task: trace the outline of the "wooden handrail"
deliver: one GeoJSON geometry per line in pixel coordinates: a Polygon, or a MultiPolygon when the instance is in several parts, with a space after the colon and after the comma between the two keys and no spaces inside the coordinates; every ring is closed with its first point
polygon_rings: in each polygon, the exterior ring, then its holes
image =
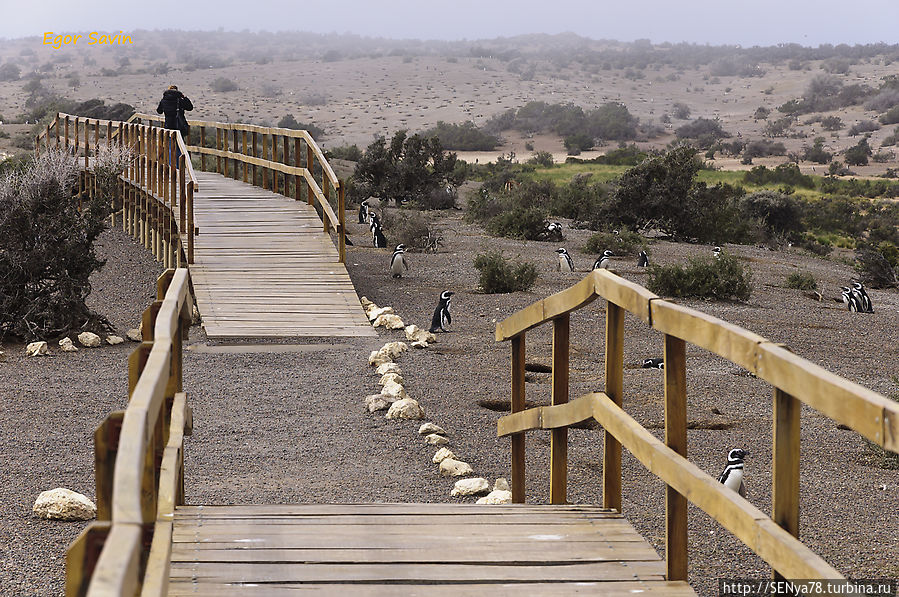
{"type": "MultiPolygon", "coordinates": [[[[205,169],[208,156],[216,158],[209,161],[217,172],[273,191],[279,193],[279,173],[283,178],[283,194],[288,195],[288,181],[292,179],[295,189],[294,195],[297,200],[301,199],[299,180],[303,180],[307,188],[307,198],[310,205],[317,203],[321,209],[324,233],[329,233],[332,228],[336,230],[339,260],[345,262],[345,223],[343,182],[337,177],[317,143],[307,131],[275,127],[265,127],[248,124],[195,120],[187,120],[193,131],[199,129],[199,145],[186,145],[186,149],[201,156],[201,167],[205,169]],[[206,129],[215,129],[215,148],[205,147],[206,129]],[[315,169],[316,160],[322,171],[321,186],[315,179],[315,169]],[[278,161],[278,139],[283,150],[283,162],[278,161]],[[305,161],[302,155],[301,142],[306,143],[305,161]],[[333,195],[337,200],[336,212],[330,201],[333,195]],[[257,168],[261,168],[261,180],[257,184],[257,168]],[[294,164],[287,163],[292,151],[294,164]],[[261,157],[257,155],[257,146],[261,148],[261,157]],[[292,150],[289,138],[294,140],[292,150]]],[[[163,117],[137,112],[130,119],[135,122],[163,122],[163,117]]]]}
{"type": "Polygon", "coordinates": [[[899,404],[829,372],[752,332],[702,313],[665,300],[606,270],[595,270],[573,286],[524,308],[496,325],[496,341],[512,340],[512,413],[498,420],[498,435],[512,438],[512,484],[513,502],[525,502],[524,432],[539,429],[552,429],[551,502],[564,501],[564,492],[552,487],[566,484],[566,460],[555,456],[568,453],[561,434],[568,426],[595,418],[606,431],[603,473],[603,505],[617,510],[621,509],[620,445],[626,447],[649,470],[666,483],[666,554],[669,580],[687,580],[686,501],[690,500],[729,530],[773,567],[776,575],[792,578],[841,578],[838,572],[798,541],[799,483],[798,477],[800,401],[851,428],[883,448],[899,453],[899,404]],[[766,515],[686,460],[686,370],[684,347],[687,342],[702,347],[743,367],[775,386],[773,405],[773,517],[766,515]],[[629,311],[665,336],[665,442],[656,438],[622,410],[623,311],[629,311]],[[556,367],[567,366],[567,334],[559,335],[560,324],[566,331],[570,314],[600,297],[606,299],[606,392],[588,394],[568,403],[554,399],[557,375],[567,380],[556,367]],[[553,405],[524,410],[524,350],[526,331],[553,321],[553,405]]]}
{"type": "Polygon", "coordinates": [[[192,431],[191,417],[182,388],[182,342],[189,326],[193,306],[189,286],[189,275],[186,269],[170,270],[161,275],[158,285],[158,300],[144,313],[144,341],[130,359],[131,395],[114,450],[114,475],[112,481],[100,478],[107,474],[105,467],[96,471],[98,488],[112,484],[112,504],[101,503],[109,498],[98,490],[98,512],[111,512],[111,521],[96,521],[68,550],[66,597],[86,595],[95,596],[165,595],[168,562],[171,545],[171,525],[175,506],[183,503],[183,437],[192,431]],[[152,546],[147,550],[147,538],[152,536],[152,546]],[[90,542],[93,531],[101,535],[90,542]],[[140,592],[146,580],[147,590],[140,592]]]}

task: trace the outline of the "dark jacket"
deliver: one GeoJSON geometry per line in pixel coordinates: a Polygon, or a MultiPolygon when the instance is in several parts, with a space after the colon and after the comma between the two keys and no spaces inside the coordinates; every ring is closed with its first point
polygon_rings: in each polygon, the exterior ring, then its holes
{"type": "Polygon", "coordinates": [[[183,116],[183,111],[189,111],[193,110],[193,106],[190,100],[181,91],[169,89],[164,92],[163,97],[157,108],[157,113],[161,114],[165,113],[165,121],[164,128],[169,129],[178,130],[177,117],[179,108],[183,116]]]}

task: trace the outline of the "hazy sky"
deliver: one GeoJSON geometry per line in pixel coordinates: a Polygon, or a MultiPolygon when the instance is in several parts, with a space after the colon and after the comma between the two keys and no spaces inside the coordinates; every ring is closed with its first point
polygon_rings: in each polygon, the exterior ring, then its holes
{"type": "Polygon", "coordinates": [[[186,0],[28,0],[0,0],[0,37],[14,38],[53,32],[167,29],[288,30],[347,33],[378,37],[431,39],[479,39],[530,33],[558,33],[568,31],[596,39],[615,39],[625,41],[647,38],[654,42],[681,41],[718,44],[769,45],[790,41],[806,45],[885,42],[899,44],[899,0],[579,0],[514,0],[510,1],[472,0],[298,0],[186,0]]]}

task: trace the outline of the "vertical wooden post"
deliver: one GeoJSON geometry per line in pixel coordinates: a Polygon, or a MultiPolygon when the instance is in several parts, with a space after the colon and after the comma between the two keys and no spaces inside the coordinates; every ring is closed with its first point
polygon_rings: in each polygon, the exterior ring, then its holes
{"type": "Polygon", "coordinates": [[[187,223],[188,245],[188,264],[194,264],[194,226],[193,205],[194,183],[192,180],[187,183],[187,223]]]}
{"type": "MultiPolygon", "coordinates": [[[[617,406],[623,406],[623,352],[624,330],[624,309],[609,301],[606,306],[606,318],[605,393],[617,406]]],[[[621,488],[622,483],[621,462],[621,445],[610,433],[604,432],[603,480],[603,507],[621,512],[622,507],[621,488]]]]}
{"type": "Polygon", "coordinates": [[[338,222],[337,226],[338,246],[339,262],[345,263],[345,198],[343,181],[338,179],[338,185],[337,189],[338,195],[338,222]]]}
{"type": "MultiPolygon", "coordinates": [[[[233,153],[238,154],[239,152],[239,131],[235,129],[232,129],[232,149],[233,153]]],[[[236,156],[233,161],[233,168],[232,175],[235,180],[238,180],[239,176],[239,169],[238,167],[241,162],[236,156]]]]}
{"type": "MultiPolygon", "coordinates": [[[[229,151],[229,135],[227,129],[221,129],[222,147],[222,151],[227,155],[229,151]]],[[[229,177],[229,163],[232,161],[228,158],[226,156],[223,160],[223,171],[221,172],[225,177],[229,177]]]]}
{"type": "MultiPolygon", "coordinates": [[[[258,141],[257,131],[254,130],[252,133],[252,151],[251,155],[254,157],[257,157],[257,153],[258,141]]],[[[259,184],[257,181],[257,167],[255,163],[252,166],[252,184],[257,187],[259,184]]]]}
{"type": "Polygon", "coordinates": [[[84,125],[84,165],[86,171],[89,167],[90,131],[89,120],[86,119],[84,125]]]}
{"type": "MultiPolygon", "coordinates": [[[[552,370],[552,406],[568,403],[569,395],[569,332],[570,316],[566,314],[553,319],[552,370]]],[[[567,449],[568,427],[551,430],[551,468],[550,491],[551,504],[567,504],[567,449]]]]}
{"type": "Polygon", "coordinates": [[[64,133],[65,149],[68,150],[69,148],[69,139],[70,117],[66,114],[64,121],[64,133]]]}
{"type": "MultiPolygon", "coordinates": [[[[242,155],[246,156],[248,155],[247,140],[247,132],[244,128],[241,132],[241,151],[242,155]]],[[[248,163],[245,161],[243,161],[243,182],[246,183],[248,182],[248,163]]]]}
{"type": "MultiPolygon", "coordinates": [[[[799,513],[800,437],[800,402],[791,395],[775,387],[773,399],[773,459],[772,520],[798,539],[799,535],[799,513]]],[[[777,580],[783,578],[773,571],[773,578],[777,580]]]]}
{"type": "MultiPolygon", "coordinates": [[[[682,339],[666,334],[664,341],[665,405],[665,441],[667,446],[685,458],[687,454],[686,372],[685,343],[682,339]]],[[[667,580],[687,580],[687,499],[668,485],[666,491],[666,542],[667,580]]]]}
{"type": "Polygon", "coordinates": [[[201,125],[200,130],[200,142],[201,152],[200,154],[201,170],[206,171],[206,154],[202,150],[206,150],[205,133],[205,127],[201,125]]]}
{"type": "MultiPolygon", "coordinates": [[[[310,143],[307,139],[306,143],[307,151],[307,162],[306,166],[308,173],[309,180],[314,180],[314,152],[310,143]]],[[[308,190],[307,195],[308,205],[314,205],[314,193],[311,185],[307,179],[307,188],[308,190]]]]}
{"type": "MultiPolygon", "coordinates": [[[[268,160],[268,145],[265,132],[261,134],[261,144],[262,156],[261,156],[263,160],[268,160]]],[[[262,181],[262,188],[267,190],[269,186],[267,173],[268,169],[267,167],[263,166],[261,171],[262,181]]]]}
{"type": "MultiPolygon", "coordinates": [[[[294,166],[300,169],[303,165],[302,162],[301,141],[301,137],[294,137],[294,166]]],[[[297,175],[294,175],[294,198],[299,201],[301,198],[301,176],[297,175]]]]}
{"type": "MultiPolygon", "coordinates": [[[[222,130],[215,126],[216,136],[216,140],[215,149],[220,151],[221,147],[221,136],[222,130]]],[[[220,155],[216,155],[216,172],[222,174],[222,159],[220,155]]]]}
{"type": "MultiPolygon", "coordinates": [[[[330,203],[330,186],[323,169],[322,184],[322,190],[324,197],[324,203],[330,203]]],[[[326,212],[323,207],[322,212],[323,230],[325,234],[329,234],[331,226],[331,222],[326,212]]]]}
{"type": "Polygon", "coordinates": [[[79,150],[79,123],[80,119],[76,116],[74,119],[73,138],[73,149],[76,156],[79,150]]]}
{"type": "MultiPolygon", "coordinates": [[[[525,408],[525,332],[511,339],[511,413],[522,412],[525,408]]],[[[526,434],[524,432],[511,435],[511,473],[512,481],[511,486],[513,503],[525,503],[526,479],[525,452],[526,434]]]]}
{"type": "Polygon", "coordinates": [[[56,146],[58,150],[60,146],[60,122],[59,113],[57,113],[54,123],[55,131],[56,146]]]}
{"type": "MultiPolygon", "coordinates": [[[[290,143],[288,135],[282,135],[283,152],[281,162],[285,165],[289,165],[290,161],[289,157],[290,151],[290,143]]],[[[283,189],[282,194],[288,197],[290,196],[290,190],[289,188],[290,178],[288,174],[284,172],[283,177],[283,189]]]]}
{"type": "MultiPolygon", "coordinates": [[[[277,142],[278,136],[274,132],[271,136],[271,162],[276,163],[278,162],[277,142]]],[[[272,192],[278,193],[279,186],[278,175],[278,171],[272,167],[271,171],[272,179],[272,192]]]]}
{"type": "Polygon", "coordinates": [[[178,189],[179,203],[179,232],[183,234],[185,230],[186,216],[186,156],[182,154],[179,159],[178,179],[179,191],[178,189]]]}

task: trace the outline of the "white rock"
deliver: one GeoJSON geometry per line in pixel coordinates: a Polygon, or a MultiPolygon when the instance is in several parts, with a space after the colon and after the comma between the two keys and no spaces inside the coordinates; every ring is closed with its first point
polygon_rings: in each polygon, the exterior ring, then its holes
{"type": "Polygon", "coordinates": [[[79,343],[86,347],[96,347],[100,346],[101,342],[100,338],[97,334],[90,332],[86,331],[81,333],[77,336],[79,343]]]}
{"type": "Polygon", "coordinates": [[[380,351],[371,351],[368,361],[371,366],[379,367],[384,364],[392,361],[392,357],[385,353],[380,351]]]}
{"type": "Polygon", "coordinates": [[[48,355],[49,353],[47,342],[43,341],[36,341],[28,344],[25,349],[26,356],[41,356],[48,355]]]}
{"type": "Polygon", "coordinates": [[[440,448],[435,454],[432,460],[433,463],[438,464],[443,460],[449,458],[455,458],[455,454],[447,448],[440,448]]]}
{"type": "Polygon", "coordinates": [[[512,496],[511,491],[503,490],[494,490],[486,496],[478,499],[476,503],[479,504],[507,504],[512,503],[512,496]]]}
{"type": "Polygon", "coordinates": [[[126,333],[126,338],[131,341],[136,342],[142,342],[142,335],[140,330],[136,328],[131,328],[126,333]]]}
{"type": "Polygon", "coordinates": [[[378,351],[390,356],[391,360],[394,359],[407,350],[408,350],[408,345],[403,342],[388,342],[378,351]]]}
{"type": "Polygon", "coordinates": [[[393,401],[381,394],[373,394],[375,395],[370,395],[365,398],[365,403],[366,407],[371,414],[377,411],[386,410],[389,408],[393,401]]]}
{"type": "Polygon", "coordinates": [[[449,440],[445,437],[437,433],[433,433],[425,436],[425,442],[430,445],[444,445],[449,443],[449,440]]]}
{"type": "Polygon", "coordinates": [[[418,431],[419,435],[440,434],[445,434],[445,431],[440,427],[430,422],[422,424],[418,431]]]}
{"type": "Polygon", "coordinates": [[[401,375],[393,372],[390,372],[383,374],[378,383],[383,386],[389,383],[395,383],[403,386],[404,381],[401,375]]]}
{"type": "Polygon", "coordinates": [[[410,344],[411,348],[420,349],[428,348],[429,344],[427,342],[421,341],[415,341],[410,344]]]}
{"type": "Polygon", "coordinates": [[[116,345],[120,344],[124,342],[124,340],[122,337],[115,335],[111,335],[106,338],[106,342],[110,345],[116,345]]]}
{"type": "Polygon", "coordinates": [[[373,305],[374,303],[364,296],[360,297],[360,302],[363,307],[363,308],[367,308],[369,305],[373,305]]]}
{"type": "Polygon", "coordinates": [[[400,317],[394,314],[382,314],[372,323],[373,327],[378,327],[383,326],[387,329],[401,329],[404,327],[404,323],[400,317]]]}
{"type": "Polygon", "coordinates": [[[459,496],[474,495],[489,492],[489,482],[484,478],[468,478],[456,482],[451,493],[452,496],[459,496]]]}
{"type": "Polygon", "coordinates": [[[373,306],[367,313],[370,322],[374,322],[379,317],[384,314],[394,314],[394,309],[391,307],[379,307],[373,306]]]}
{"type": "Polygon", "coordinates": [[[96,517],[96,505],[84,495],[64,488],[57,488],[42,492],[38,497],[33,506],[33,514],[41,518],[48,519],[72,521],[77,520],[89,520],[96,517]]]}
{"type": "Polygon", "coordinates": [[[424,412],[420,405],[416,400],[409,398],[398,400],[391,405],[386,415],[386,419],[407,419],[418,420],[424,418],[424,412]]]}
{"type": "Polygon", "coordinates": [[[427,343],[432,343],[437,341],[436,336],[432,333],[426,330],[418,328],[417,326],[413,324],[405,327],[405,334],[408,341],[417,342],[419,341],[427,343]]]}
{"type": "Polygon", "coordinates": [[[494,484],[493,491],[510,491],[510,486],[506,478],[497,478],[494,484]]]}
{"type": "Polygon", "coordinates": [[[379,366],[376,371],[377,374],[382,376],[388,373],[394,373],[401,376],[401,369],[396,363],[392,362],[387,362],[379,366]]]}
{"type": "Polygon", "coordinates": [[[201,322],[201,315],[198,308],[195,303],[192,308],[191,316],[191,320],[192,326],[201,322]]]}
{"type": "MultiPolygon", "coordinates": [[[[442,476],[459,476],[471,474],[473,471],[471,467],[468,463],[450,458],[446,458],[441,461],[439,465],[439,471],[442,476]]],[[[488,487],[484,489],[489,489],[489,485],[488,487]]]]}
{"type": "Polygon", "coordinates": [[[77,348],[69,337],[65,337],[59,340],[59,345],[62,352],[77,352],[79,348],[77,348]]]}
{"type": "Polygon", "coordinates": [[[385,384],[382,388],[381,394],[394,399],[395,400],[407,399],[409,396],[402,385],[393,382],[385,384]]]}

